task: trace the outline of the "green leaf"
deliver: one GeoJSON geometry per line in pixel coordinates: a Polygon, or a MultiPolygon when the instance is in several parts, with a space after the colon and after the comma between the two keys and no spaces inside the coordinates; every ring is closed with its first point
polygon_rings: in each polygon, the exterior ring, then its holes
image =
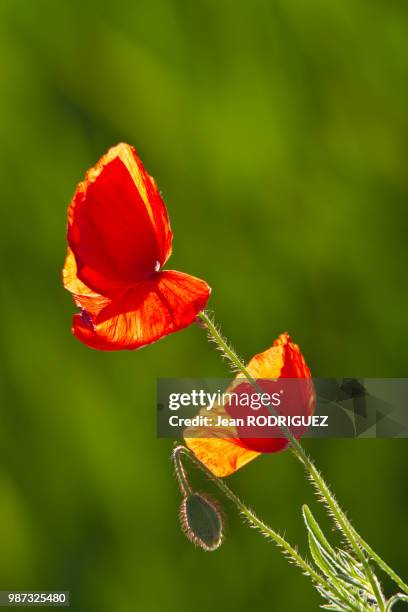
{"type": "Polygon", "coordinates": [[[307,505],[303,505],[302,512],[306,526],[309,532],[313,534],[320,545],[327,553],[330,557],[336,557],[335,552],[324,535],[321,529],[309,508],[307,505]]]}
{"type": "Polygon", "coordinates": [[[312,537],[322,558],[324,563],[329,565],[332,574],[336,576],[340,573],[344,573],[346,569],[340,562],[337,553],[331,546],[313,515],[308,506],[304,505],[302,508],[302,513],[309,535],[309,543],[312,537]]]}

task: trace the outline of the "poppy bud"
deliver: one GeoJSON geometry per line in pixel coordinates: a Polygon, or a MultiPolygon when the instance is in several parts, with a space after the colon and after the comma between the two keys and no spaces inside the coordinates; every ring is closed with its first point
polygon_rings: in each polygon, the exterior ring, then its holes
{"type": "Polygon", "coordinates": [[[222,514],[214,500],[206,494],[200,493],[191,493],[183,498],[180,511],[180,519],[183,530],[188,539],[204,550],[209,551],[214,551],[221,545],[224,533],[224,523],[222,514]]]}

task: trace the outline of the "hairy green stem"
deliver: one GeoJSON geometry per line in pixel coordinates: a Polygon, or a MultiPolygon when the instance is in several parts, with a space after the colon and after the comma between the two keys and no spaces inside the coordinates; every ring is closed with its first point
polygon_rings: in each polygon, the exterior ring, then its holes
{"type": "MultiPolygon", "coordinates": [[[[354,552],[364,568],[372,589],[373,593],[376,597],[380,612],[385,612],[385,598],[379,586],[368,561],[361,547],[363,542],[357,538],[356,533],[349,521],[335,499],[328,486],[301,444],[293,435],[288,427],[281,427],[291,446],[293,453],[304,465],[322,498],[347,537],[354,552]]],[[[207,313],[203,311],[199,315],[212,339],[228,357],[236,369],[240,371],[255,388],[262,391],[257,382],[251,375],[245,365],[223,337],[207,313]]],[[[396,583],[405,590],[403,581],[396,583]]],[[[383,561],[381,567],[388,567],[383,561]]]]}
{"type": "Polygon", "coordinates": [[[191,487],[187,476],[180,456],[182,454],[177,450],[182,447],[177,447],[174,451],[172,455],[173,461],[174,461],[175,473],[180,490],[184,498],[185,497],[194,493],[191,487]]]}

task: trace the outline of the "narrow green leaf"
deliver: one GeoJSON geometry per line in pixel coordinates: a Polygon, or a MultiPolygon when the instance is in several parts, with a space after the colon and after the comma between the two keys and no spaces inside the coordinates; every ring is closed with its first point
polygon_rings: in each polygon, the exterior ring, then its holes
{"type": "Polygon", "coordinates": [[[342,609],[357,611],[361,609],[354,595],[354,590],[347,588],[347,584],[340,580],[335,569],[325,557],[322,553],[322,549],[312,533],[309,532],[309,546],[312,557],[315,563],[329,580],[329,583],[333,591],[333,593],[326,592],[324,589],[319,589],[320,593],[329,601],[336,605],[341,605],[340,601],[347,605],[342,609]]]}
{"type": "Polygon", "coordinates": [[[324,574],[328,576],[332,579],[337,577],[337,573],[335,569],[331,563],[323,556],[319,544],[314,536],[314,534],[309,532],[308,537],[309,541],[309,545],[310,551],[314,561],[318,567],[322,570],[324,574]]]}
{"type": "Polygon", "coordinates": [[[307,529],[314,534],[315,537],[323,549],[325,549],[327,553],[330,557],[335,558],[336,554],[324,534],[312,513],[307,505],[303,505],[302,512],[307,529]]]}
{"type": "Polygon", "coordinates": [[[308,506],[304,505],[302,509],[303,518],[310,536],[313,538],[322,555],[330,566],[335,574],[347,572],[347,568],[342,565],[335,550],[331,546],[313,515],[308,506]]]}

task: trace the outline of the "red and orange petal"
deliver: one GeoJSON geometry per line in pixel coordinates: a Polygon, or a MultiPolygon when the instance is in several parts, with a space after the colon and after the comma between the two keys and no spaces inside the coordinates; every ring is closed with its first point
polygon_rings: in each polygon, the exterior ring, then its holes
{"type": "Polygon", "coordinates": [[[188,326],[195,320],[199,312],[204,309],[210,294],[210,289],[204,281],[183,273],[169,270],[155,274],[151,279],[135,284],[109,301],[101,309],[101,296],[94,298],[97,302],[95,308],[90,308],[85,305],[87,296],[75,296],[75,301],[85,309],[82,313],[74,316],[73,332],[77,338],[90,347],[101,350],[116,350],[137,349],[188,326]]]}
{"type": "Polygon", "coordinates": [[[187,445],[199,460],[217,477],[227,477],[259,456],[261,453],[244,448],[234,443],[234,439],[220,439],[214,438],[186,438],[185,441],[187,445]]]}
{"type": "Polygon", "coordinates": [[[80,308],[87,311],[91,316],[95,316],[106,306],[110,303],[110,299],[100,295],[93,291],[80,280],[77,275],[77,267],[75,258],[71,249],[68,246],[68,251],[63,270],[63,283],[65,288],[72,293],[75,304],[80,308]]]}
{"type": "Polygon", "coordinates": [[[73,198],[68,211],[68,242],[76,260],[78,278],[86,285],[95,292],[109,297],[115,294],[120,286],[146,280],[166,262],[171,253],[172,235],[166,208],[153,179],[147,173],[134,148],[127,144],[122,143],[110,149],[86,175],[84,181],[79,184],[73,198]]]}
{"type": "MultiPolygon", "coordinates": [[[[221,428],[215,432],[217,437],[208,437],[209,431],[204,428],[193,428],[186,430],[185,437],[186,444],[194,453],[199,460],[216,476],[223,477],[230,475],[257,457],[262,453],[255,451],[244,439],[239,439],[237,430],[231,427],[221,428]],[[195,437],[188,437],[188,431],[193,432],[195,437]],[[203,437],[198,437],[201,433],[203,437]]],[[[259,379],[302,378],[311,379],[311,374],[298,346],[291,342],[290,336],[286,332],[276,340],[271,348],[254,356],[246,367],[252,378],[259,379]]],[[[302,387],[307,390],[307,395],[304,399],[309,413],[313,414],[315,403],[315,395],[312,380],[309,385],[302,387]]],[[[229,387],[227,393],[243,382],[244,375],[240,373],[229,387]]],[[[287,440],[277,439],[270,442],[277,443],[275,451],[280,450],[287,447],[287,440]]],[[[226,407],[218,407],[218,411],[223,411],[226,407]]],[[[212,436],[215,431],[211,430],[212,436]]]]}

